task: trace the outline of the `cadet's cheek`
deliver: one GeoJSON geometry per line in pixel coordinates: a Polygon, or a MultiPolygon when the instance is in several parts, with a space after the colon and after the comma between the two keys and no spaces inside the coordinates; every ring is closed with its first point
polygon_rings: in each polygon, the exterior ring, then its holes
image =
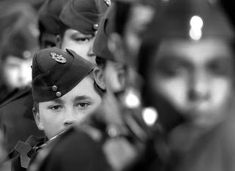
{"type": "Polygon", "coordinates": [[[213,102],[215,106],[219,106],[223,104],[231,97],[233,90],[232,82],[228,79],[217,79],[212,82],[210,87],[211,91],[211,97],[213,102]]]}
{"type": "Polygon", "coordinates": [[[154,80],[153,78],[153,83],[151,84],[155,87],[152,88],[159,94],[171,103],[177,108],[185,108],[186,103],[187,99],[187,91],[188,87],[187,82],[184,78],[165,78],[158,76],[156,76],[154,80]]]}

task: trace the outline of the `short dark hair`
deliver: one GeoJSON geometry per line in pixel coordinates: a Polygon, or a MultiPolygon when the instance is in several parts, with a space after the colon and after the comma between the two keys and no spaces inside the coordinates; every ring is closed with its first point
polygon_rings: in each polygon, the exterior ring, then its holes
{"type": "Polygon", "coordinates": [[[32,111],[34,115],[36,113],[39,112],[39,103],[34,101],[32,111]]]}
{"type": "Polygon", "coordinates": [[[96,58],[96,62],[97,66],[101,68],[102,69],[104,69],[107,63],[107,60],[101,57],[97,56],[96,58]]]}

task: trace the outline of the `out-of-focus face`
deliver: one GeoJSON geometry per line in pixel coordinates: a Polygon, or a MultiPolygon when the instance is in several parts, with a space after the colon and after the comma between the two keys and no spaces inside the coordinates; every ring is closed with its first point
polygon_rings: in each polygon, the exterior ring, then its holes
{"type": "Polygon", "coordinates": [[[112,91],[113,92],[118,92],[123,90],[125,83],[125,72],[124,65],[120,63],[111,61],[107,61],[104,71],[104,76],[106,85],[108,90],[112,91]]]}
{"type": "Polygon", "coordinates": [[[70,91],[68,93],[57,99],[45,102],[39,102],[39,109],[36,115],[36,122],[40,130],[44,130],[46,135],[49,139],[65,129],[75,123],[79,123],[83,121],[99,106],[101,102],[101,98],[94,88],[94,80],[87,76],[75,87],[70,91]]]}
{"type": "Polygon", "coordinates": [[[233,59],[233,55],[226,42],[210,39],[197,42],[176,40],[163,41],[160,46],[157,53],[155,54],[155,58],[150,63],[149,76],[149,80],[151,85],[151,89],[158,93],[179,111],[193,122],[200,125],[216,122],[222,118],[226,113],[226,109],[232,95],[233,89],[234,64],[233,59]]]}
{"type": "Polygon", "coordinates": [[[95,63],[95,56],[92,50],[94,41],[94,35],[86,35],[76,30],[72,29],[67,29],[64,34],[64,36],[62,40],[62,44],[61,47],[64,51],[67,48],[72,50],[82,57],[93,63],[95,63]]]}
{"type": "Polygon", "coordinates": [[[25,86],[30,84],[31,82],[32,77],[31,73],[31,68],[32,58],[26,59],[21,59],[17,57],[13,56],[8,56],[4,62],[3,65],[3,76],[7,86],[8,86],[11,88],[17,88],[25,86]]]}

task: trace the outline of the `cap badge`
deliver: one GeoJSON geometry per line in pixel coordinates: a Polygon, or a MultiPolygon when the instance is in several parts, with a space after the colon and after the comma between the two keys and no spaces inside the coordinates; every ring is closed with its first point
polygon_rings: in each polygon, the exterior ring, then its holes
{"type": "Polygon", "coordinates": [[[99,25],[98,24],[94,24],[93,27],[94,30],[98,30],[99,25]]]}
{"type": "Polygon", "coordinates": [[[107,6],[111,6],[111,0],[104,0],[104,1],[107,6]]]}
{"type": "Polygon", "coordinates": [[[66,63],[67,62],[66,58],[61,55],[58,54],[54,52],[51,52],[50,54],[52,58],[53,59],[59,63],[66,63]]]}

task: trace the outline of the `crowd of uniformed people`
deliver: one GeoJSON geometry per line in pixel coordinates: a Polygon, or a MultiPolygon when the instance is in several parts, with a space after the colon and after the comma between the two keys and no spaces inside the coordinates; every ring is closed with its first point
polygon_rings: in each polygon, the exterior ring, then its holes
{"type": "Polygon", "coordinates": [[[235,5],[231,0],[42,0],[34,1],[20,0],[0,1],[0,171],[160,171],[235,171],[235,76],[235,17],[233,13],[235,5]]]}

